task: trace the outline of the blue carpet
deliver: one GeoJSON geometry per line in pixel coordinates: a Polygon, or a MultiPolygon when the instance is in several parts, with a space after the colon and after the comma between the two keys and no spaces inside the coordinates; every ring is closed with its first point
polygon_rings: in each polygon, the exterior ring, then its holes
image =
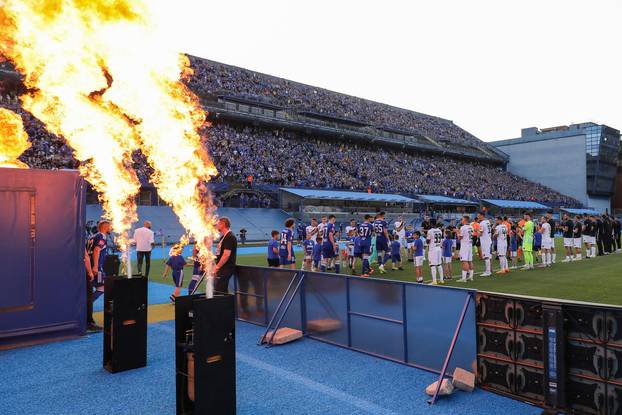
{"type": "MultiPolygon", "coordinates": [[[[174,287],[166,284],[153,282],[149,281],[148,284],[148,304],[160,304],[169,303],[170,301],[169,297],[173,293],[174,287]]],[[[93,311],[96,312],[103,311],[104,299],[103,301],[104,296],[102,294],[93,304],[93,311]]],[[[187,270],[185,278],[191,278],[187,270]]],[[[184,294],[188,290],[183,289],[184,294]]]]}
{"type": "MultiPolygon", "coordinates": [[[[441,414],[484,415],[488,414],[521,415],[540,414],[540,409],[480,390],[470,394],[459,392],[430,408],[426,403],[425,386],[435,380],[435,376],[422,371],[307,339],[283,346],[267,349],[254,345],[263,329],[244,323],[237,323],[238,414],[441,414]]],[[[102,334],[91,335],[76,340],[0,352],[0,365],[4,373],[0,380],[0,414],[107,414],[175,414],[173,322],[150,324],[148,367],[112,375],[101,368],[102,334]]]]}

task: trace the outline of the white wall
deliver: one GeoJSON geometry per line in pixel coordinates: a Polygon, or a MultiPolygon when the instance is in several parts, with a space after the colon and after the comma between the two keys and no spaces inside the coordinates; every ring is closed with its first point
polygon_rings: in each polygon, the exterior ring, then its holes
{"type": "Polygon", "coordinates": [[[532,181],[548,186],[562,193],[573,197],[585,204],[590,205],[587,194],[585,138],[583,135],[506,145],[497,147],[511,157],[507,168],[511,173],[525,177],[532,181]]]}

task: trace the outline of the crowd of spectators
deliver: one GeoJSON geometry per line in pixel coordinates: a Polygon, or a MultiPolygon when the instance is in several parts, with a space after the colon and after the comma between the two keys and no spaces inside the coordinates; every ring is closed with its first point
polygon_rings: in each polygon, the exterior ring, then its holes
{"type": "Polygon", "coordinates": [[[188,81],[190,87],[200,95],[217,95],[222,94],[241,97],[283,107],[313,112],[357,121],[379,127],[390,127],[419,133],[449,145],[484,146],[483,142],[448,120],[328,90],[261,73],[192,56],[188,56],[195,75],[188,81]]]}
{"type": "Polygon", "coordinates": [[[579,202],[558,192],[505,171],[501,168],[482,163],[426,154],[413,154],[371,145],[357,144],[345,141],[328,141],[287,131],[219,123],[209,129],[206,142],[220,173],[219,180],[230,182],[244,183],[248,175],[253,175],[255,183],[288,186],[343,189],[408,194],[435,194],[470,199],[503,199],[526,200],[565,206],[580,206],[579,202]]]}
{"type": "MultiPolygon", "coordinates": [[[[336,141],[284,130],[229,124],[220,122],[204,130],[205,142],[219,170],[218,182],[245,184],[250,176],[254,185],[293,186],[398,193],[410,195],[421,194],[445,195],[473,200],[488,198],[527,200],[562,206],[580,206],[579,202],[543,186],[514,175],[492,165],[434,155],[393,150],[379,145],[359,144],[343,140],[336,141]]],[[[282,103],[308,105],[317,105],[316,111],[322,110],[321,103],[326,103],[325,111],[341,111],[340,116],[360,117],[364,118],[372,116],[379,121],[398,124],[407,119],[433,129],[436,121],[447,126],[447,121],[376,103],[311,87],[229,66],[210,62],[193,60],[197,75],[191,82],[192,88],[220,88],[242,94],[260,94],[282,103]],[[330,98],[328,103],[316,95],[330,98]],[[399,114],[398,119],[392,119],[390,114],[399,114]]],[[[22,108],[16,96],[0,92],[0,105],[21,115],[32,145],[20,159],[32,167],[53,169],[76,168],[79,164],[64,141],[48,132],[43,124],[22,108]]],[[[148,183],[152,171],[141,153],[133,153],[134,166],[142,183],[148,183]]],[[[261,206],[265,201],[246,200],[241,202],[249,206],[261,206]]],[[[464,131],[453,127],[446,131],[464,131]]],[[[464,132],[480,145],[480,141],[464,132]]]]}
{"type": "MultiPolygon", "coordinates": [[[[43,123],[22,108],[18,98],[14,95],[4,94],[0,93],[0,107],[8,109],[20,115],[32,146],[23,153],[19,159],[32,168],[53,169],[73,169],[78,167],[79,163],[73,156],[73,150],[65,144],[64,140],[47,131],[43,123]]],[[[134,166],[141,183],[148,183],[152,170],[147,163],[143,154],[136,151],[133,155],[134,166]]]]}

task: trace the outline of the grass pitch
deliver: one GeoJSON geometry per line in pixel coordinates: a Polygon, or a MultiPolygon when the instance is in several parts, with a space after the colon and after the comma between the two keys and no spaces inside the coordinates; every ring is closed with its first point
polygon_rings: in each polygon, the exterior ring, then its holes
{"type": "MultiPolygon", "coordinates": [[[[487,291],[581,301],[618,305],[622,305],[622,253],[567,263],[561,263],[565,256],[562,239],[556,238],[557,263],[551,267],[527,271],[513,270],[508,274],[479,277],[484,267],[484,262],[474,257],[475,280],[466,284],[454,282],[460,275],[460,262],[456,260],[452,263],[454,280],[445,284],[449,286],[466,287],[487,291]]],[[[390,271],[391,263],[387,264],[385,274],[379,274],[376,264],[373,277],[407,281],[415,281],[414,263],[403,261],[404,270],[390,271]]],[[[238,255],[238,265],[267,266],[265,255],[238,255]]],[[[166,280],[162,280],[163,260],[153,260],[150,278],[152,281],[172,284],[170,273],[166,280]]],[[[431,281],[430,271],[427,260],[423,267],[425,281],[431,281]]],[[[499,268],[498,261],[493,260],[493,272],[499,268]]],[[[185,277],[185,285],[191,278],[185,277]]],[[[192,269],[188,269],[186,273],[187,277],[192,269]]],[[[360,272],[360,262],[358,272],[360,272]]]]}

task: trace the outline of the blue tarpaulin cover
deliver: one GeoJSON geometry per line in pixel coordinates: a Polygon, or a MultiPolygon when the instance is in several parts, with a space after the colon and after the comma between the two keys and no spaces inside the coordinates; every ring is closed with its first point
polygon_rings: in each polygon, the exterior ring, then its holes
{"type": "Polygon", "coordinates": [[[84,268],[85,184],[77,171],[58,171],[31,169],[0,168],[0,348],[33,342],[48,341],[56,338],[83,334],[85,330],[86,310],[86,280],[84,268]]]}

